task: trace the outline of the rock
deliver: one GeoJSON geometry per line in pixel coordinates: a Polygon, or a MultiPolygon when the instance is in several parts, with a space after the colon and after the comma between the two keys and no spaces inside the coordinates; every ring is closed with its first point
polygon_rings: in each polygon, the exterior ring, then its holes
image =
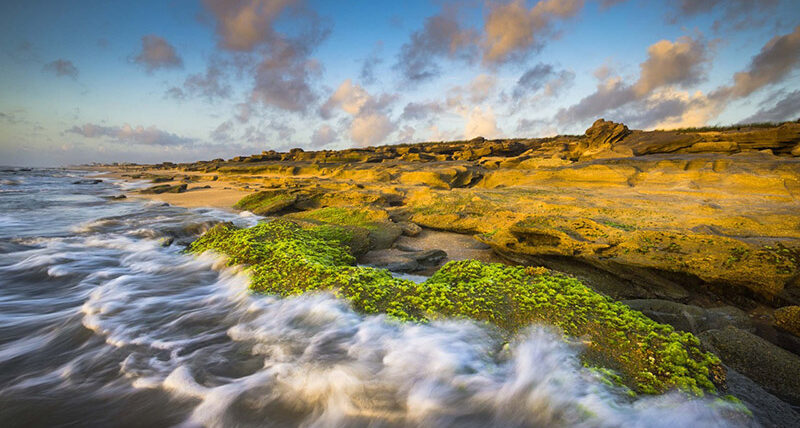
{"type": "Polygon", "coordinates": [[[727,368],[727,384],[729,389],[729,393],[742,401],[753,414],[755,421],[763,427],[790,427],[795,426],[798,420],[800,420],[800,414],[790,405],[764,390],[763,388],[745,376],[730,368],[727,368]]]}
{"type": "Polygon", "coordinates": [[[408,273],[420,271],[436,267],[442,263],[447,257],[447,253],[442,250],[434,250],[418,251],[408,248],[398,249],[386,249],[367,253],[360,262],[376,267],[387,269],[394,272],[408,273]]]}
{"type": "Polygon", "coordinates": [[[140,191],[141,193],[148,194],[174,193],[184,193],[187,189],[187,183],[175,185],[164,184],[152,186],[146,189],[140,191]]]}
{"type": "Polygon", "coordinates": [[[157,176],[159,177],[155,177],[150,181],[153,183],[160,183],[169,182],[174,180],[174,177],[170,176],[157,176]]]}
{"type": "Polygon", "coordinates": [[[620,155],[628,156],[633,153],[629,149],[624,154],[616,151],[614,146],[628,136],[631,132],[625,125],[599,119],[585,132],[585,139],[571,147],[569,157],[572,159],[588,159],[610,157],[621,157],[620,155]]]}
{"type": "Polygon", "coordinates": [[[800,143],[799,143],[791,150],[790,154],[796,157],[800,157],[800,143]]]}
{"type": "Polygon", "coordinates": [[[85,179],[83,180],[78,180],[73,182],[72,184],[90,185],[97,184],[101,183],[104,180],[98,179],[85,179]]]}
{"type": "Polygon", "coordinates": [[[800,357],[793,354],[751,333],[734,327],[729,326],[722,329],[710,330],[700,333],[698,337],[706,348],[720,357],[723,363],[751,379],[771,393],[795,405],[800,404],[800,357]]]}
{"type": "Polygon", "coordinates": [[[585,131],[585,134],[589,141],[589,148],[594,148],[605,145],[611,145],[621,140],[631,132],[625,125],[616,123],[602,119],[597,119],[592,126],[585,131]]]}
{"type": "Polygon", "coordinates": [[[773,313],[775,326],[795,335],[796,336],[800,336],[800,306],[786,306],[778,309],[773,313]]]}
{"type": "Polygon", "coordinates": [[[283,211],[293,206],[298,200],[297,195],[291,194],[281,191],[264,191],[251,194],[240,200],[235,206],[235,208],[246,210],[258,215],[267,216],[283,211]]]}
{"type": "Polygon", "coordinates": [[[747,314],[739,309],[730,306],[718,308],[706,309],[697,306],[689,305],[658,299],[637,299],[621,301],[633,309],[637,310],[657,322],[671,325],[677,329],[697,334],[704,331],[723,328],[729,325],[746,330],[752,330],[752,324],[747,314]]]}
{"type": "Polygon", "coordinates": [[[402,234],[406,236],[417,236],[423,229],[415,223],[406,221],[403,221],[398,223],[402,230],[402,234]]]}
{"type": "Polygon", "coordinates": [[[395,241],[399,238],[402,233],[401,227],[394,223],[386,221],[378,224],[369,230],[370,247],[376,249],[383,249],[390,248],[395,241]]]}
{"type": "Polygon", "coordinates": [[[439,264],[444,261],[447,257],[447,253],[445,251],[438,249],[431,250],[421,251],[416,253],[412,253],[410,256],[419,263],[424,266],[434,266],[439,264]]]}

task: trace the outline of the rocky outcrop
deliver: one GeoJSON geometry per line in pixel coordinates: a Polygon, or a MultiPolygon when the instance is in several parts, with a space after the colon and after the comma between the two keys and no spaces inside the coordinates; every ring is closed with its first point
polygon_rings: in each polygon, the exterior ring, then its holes
{"type": "Polygon", "coordinates": [[[591,127],[586,130],[584,140],[580,142],[571,148],[569,158],[576,160],[585,160],[604,157],[616,157],[631,156],[630,150],[615,150],[621,141],[631,133],[627,126],[602,119],[598,119],[591,127]]]}

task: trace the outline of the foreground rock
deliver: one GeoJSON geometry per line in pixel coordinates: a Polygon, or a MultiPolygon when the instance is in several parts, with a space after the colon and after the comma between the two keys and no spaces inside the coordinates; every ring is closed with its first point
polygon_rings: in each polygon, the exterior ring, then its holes
{"type": "Polygon", "coordinates": [[[749,332],[729,326],[718,330],[709,330],[699,335],[703,345],[720,357],[723,363],[727,365],[756,382],[771,393],[796,405],[800,405],[800,358],[794,354],[784,350],[749,332]]]}
{"type": "Polygon", "coordinates": [[[727,381],[730,393],[740,399],[748,408],[753,414],[755,421],[764,427],[794,427],[800,418],[800,414],[790,405],[779,399],[765,390],[756,383],[734,370],[730,369],[727,372],[727,381]]]}

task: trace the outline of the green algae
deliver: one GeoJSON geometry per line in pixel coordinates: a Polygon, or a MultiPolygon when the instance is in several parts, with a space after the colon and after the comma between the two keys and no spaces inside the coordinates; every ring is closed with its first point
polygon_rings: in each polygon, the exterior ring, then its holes
{"type": "Polygon", "coordinates": [[[326,291],[349,301],[356,310],[366,314],[384,313],[399,320],[423,322],[444,317],[466,318],[490,323],[511,334],[532,323],[556,325],[568,336],[581,338],[587,345],[583,356],[590,365],[614,371],[617,375],[609,377],[639,393],[659,393],[675,388],[697,395],[716,391],[715,384],[724,383],[724,375],[718,358],[701,350],[697,338],[689,333],[679,333],[669,326],[656,323],[640,313],[593,291],[574,278],[545,270],[484,263],[472,260],[450,262],[421,284],[393,277],[387,270],[356,266],[347,244],[350,232],[345,228],[328,225],[303,227],[289,220],[281,219],[242,229],[226,224],[217,225],[190,245],[189,251],[196,253],[212,250],[227,256],[229,265],[248,265],[251,275],[251,289],[287,297],[315,291],[326,291]]]}

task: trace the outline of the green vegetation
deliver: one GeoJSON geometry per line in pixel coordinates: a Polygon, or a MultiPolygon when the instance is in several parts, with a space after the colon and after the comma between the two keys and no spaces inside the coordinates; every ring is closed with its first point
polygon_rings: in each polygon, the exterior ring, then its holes
{"type": "Polygon", "coordinates": [[[731,249],[729,256],[723,264],[726,267],[730,267],[735,263],[740,261],[748,257],[750,250],[745,247],[737,247],[731,249]]]}
{"type": "MultiPolygon", "coordinates": [[[[366,313],[385,313],[399,320],[423,322],[442,317],[466,318],[491,323],[511,334],[532,323],[547,323],[561,328],[566,335],[584,338],[588,344],[584,358],[591,365],[617,371],[619,382],[638,392],[659,393],[674,387],[700,396],[705,392],[716,392],[715,384],[725,380],[718,358],[701,350],[698,341],[692,334],[675,332],[672,327],[656,323],[643,315],[592,291],[574,278],[543,269],[512,267],[469,260],[448,263],[425,282],[418,284],[393,277],[387,270],[356,266],[346,244],[352,238],[347,228],[325,225],[304,228],[293,222],[280,219],[242,230],[226,223],[214,227],[191,245],[189,251],[196,253],[212,250],[228,256],[228,264],[250,266],[252,290],[288,296],[314,291],[327,291],[350,302],[356,310],[366,313]]],[[[323,211],[335,218],[338,211],[323,211]]]]}

